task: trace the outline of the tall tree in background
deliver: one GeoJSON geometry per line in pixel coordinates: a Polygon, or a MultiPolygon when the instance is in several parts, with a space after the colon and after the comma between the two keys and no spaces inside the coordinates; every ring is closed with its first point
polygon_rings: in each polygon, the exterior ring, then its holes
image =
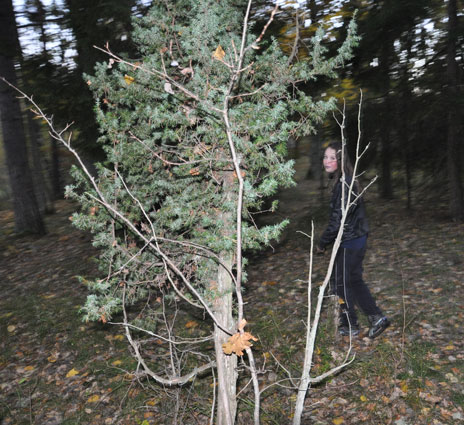
{"type": "Polygon", "coordinates": [[[447,5],[448,25],[446,63],[446,92],[448,101],[447,116],[447,155],[450,198],[450,213],[454,220],[462,220],[464,217],[464,206],[462,176],[462,151],[463,135],[459,132],[462,127],[462,115],[459,110],[460,94],[458,76],[458,67],[456,59],[457,51],[458,29],[457,0],[448,0],[447,5]]]}
{"type": "Polygon", "coordinates": [[[72,86],[73,110],[68,111],[76,118],[79,130],[78,142],[82,150],[87,151],[88,156],[101,157],[101,151],[96,142],[98,135],[98,130],[95,118],[92,96],[83,78],[83,74],[93,74],[96,63],[106,60],[105,55],[94,47],[103,47],[108,43],[112,51],[126,57],[133,51],[133,44],[131,40],[132,16],[134,12],[135,0],[122,0],[115,2],[109,2],[105,0],[65,0],[64,20],[66,25],[71,29],[74,39],[74,45],[77,52],[75,59],[77,66],[73,71],[74,77],[72,86]]]}
{"type": "MultiPolygon", "coordinates": [[[[3,136],[10,182],[12,192],[15,217],[15,228],[17,232],[29,232],[41,234],[45,233],[45,228],[35,195],[33,181],[28,161],[27,147],[22,114],[20,104],[14,93],[6,84],[2,83],[0,87],[0,106],[3,136]]],[[[13,5],[11,0],[2,0],[0,11],[0,75],[13,84],[17,86],[16,68],[21,57],[13,5]]]]}

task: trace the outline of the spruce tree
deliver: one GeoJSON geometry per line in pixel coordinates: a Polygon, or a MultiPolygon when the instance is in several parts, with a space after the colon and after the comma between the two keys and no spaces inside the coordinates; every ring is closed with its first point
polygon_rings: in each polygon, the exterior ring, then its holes
{"type": "Polygon", "coordinates": [[[95,76],[86,76],[96,100],[95,110],[101,133],[100,141],[106,154],[106,161],[98,166],[98,176],[94,178],[78,169],[73,171],[77,183],[67,188],[67,194],[80,202],[82,209],[72,217],[74,225],[94,233],[94,245],[100,248],[101,279],[86,281],[91,292],[84,307],[85,320],[121,322],[139,365],[139,373],[165,385],[179,385],[212,367],[217,368],[218,388],[217,424],[233,424],[236,416],[237,357],[246,352],[253,372],[254,363],[247,343],[253,336],[244,331],[245,324],[240,282],[244,281],[242,250],[261,248],[277,237],[286,223],[256,228],[251,217],[278,188],[292,185],[293,163],[285,159],[287,139],[308,134],[334,106],[332,101],[314,101],[304,88],[319,75],[334,77],[336,68],[349,58],[356,40],[353,23],[336,57],[326,58],[322,42],[324,35],[320,29],[311,41],[312,54],[309,60],[290,65],[274,39],[263,41],[263,28],[251,28],[245,19],[249,5],[243,1],[230,2],[178,0],[156,3],[147,15],[137,21],[133,35],[140,56],[128,61],[111,54],[111,45],[107,50],[109,61],[97,65],[95,76]],[[189,349],[185,349],[185,316],[179,310],[189,312],[193,307],[207,312],[205,322],[197,328],[200,338],[190,341],[189,349]],[[206,327],[215,344],[213,352],[204,346],[206,327]],[[160,354],[170,353],[167,365],[160,362],[160,354]]]}

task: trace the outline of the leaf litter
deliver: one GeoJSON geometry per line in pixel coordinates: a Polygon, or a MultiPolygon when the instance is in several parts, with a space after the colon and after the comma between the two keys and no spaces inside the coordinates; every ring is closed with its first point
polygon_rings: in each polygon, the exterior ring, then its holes
{"type": "MultiPolygon", "coordinates": [[[[367,321],[361,316],[362,333],[352,342],[356,359],[347,369],[310,390],[305,406],[304,423],[325,424],[335,423],[350,424],[464,424],[464,350],[463,225],[448,222],[426,209],[407,214],[400,200],[384,202],[369,194],[366,201],[371,227],[365,264],[365,278],[383,309],[393,322],[381,337],[373,341],[366,337],[367,321]]],[[[115,328],[102,324],[81,324],[78,311],[86,295],[86,288],[75,279],[76,275],[96,274],[96,266],[92,261],[97,252],[90,249],[90,236],[71,228],[68,218],[74,206],[62,200],[57,206],[57,214],[48,218],[51,233],[41,239],[16,237],[11,233],[12,215],[0,211],[2,233],[0,266],[3,297],[0,301],[1,350],[0,365],[1,424],[32,423],[48,425],[62,423],[111,424],[164,423],[158,411],[162,394],[145,396],[133,384],[133,369],[124,340],[115,328]],[[124,403],[139,396],[144,410],[123,410],[124,403]]],[[[325,223],[325,206],[321,206],[316,183],[301,178],[296,187],[279,193],[281,208],[278,212],[279,219],[288,217],[292,220],[278,243],[263,252],[246,254],[249,260],[248,277],[244,292],[250,329],[257,338],[253,350],[265,366],[264,383],[288,378],[287,371],[297,377],[301,366],[305,330],[307,277],[310,241],[296,230],[309,233],[311,217],[315,217],[316,235],[321,232],[325,223]]],[[[348,346],[348,341],[334,336],[332,307],[328,299],[324,309],[315,358],[314,373],[320,373],[340,363],[348,346]]],[[[291,423],[293,391],[284,387],[275,386],[263,393],[263,423],[291,423]]],[[[313,279],[315,288],[322,282],[328,257],[315,257],[313,279]]],[[[231,346],[238,355],[255,336],[231,346]]],[[[192,318],[185,327],[195,327],[199,318],[192,318]]],[[[263,224],[274,219],[264,214],[260,219],[263,224]]],[[[246,413],[238,417],[238,423],[246,424],[246,413]]]]}

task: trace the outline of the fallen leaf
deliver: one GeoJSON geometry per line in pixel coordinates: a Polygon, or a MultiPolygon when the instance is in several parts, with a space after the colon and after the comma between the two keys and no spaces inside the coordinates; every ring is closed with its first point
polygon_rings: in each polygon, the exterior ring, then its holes
{"type": "Polygon", "coordinates": [[[26,371],[30,371],[34,370],[34,366],[27,366],[23,369],[26,371]]]}
{"type": "Polygon", "coordinates": [[[73,377],[78,374],[79,374],[79,371],[74,368],[72,368],[66,375],[67,378],[73,377]]]}
{"type": "Polygon", "coordinates": [[[194,320],[187,322],[185,325],[185,327],[189,329],[192,328],[199,326],[197,325],[199,324],[195,321],[194,320]]]}
{"type": "Polygon", "coordinates": [[[278,283],[275,281],[264,281],[262,284],[262,286],[274,286],[278,283]]]}
{"type": "Polygon", "coordinates": [[[126,74],[125,76],[124,74],[124,78],[125,82],[129,85],[132,84],[135,80],[134,78],[126,74]]]}
{"type": "Polygon", "coordinates": [[[116,334],[113,338],[114,340],[123,341],[125,337],[123,336],[125,335],[119,334],[117,336],[116,334]]]}
{"type": "Polygon", "coordinates": [[[172,88],[172,86],[169,82],[165,82],[164,86],[164,90],[168,93],[170,94],[174,94],[174,92],[172,88]]]}
{"type": "Polygon", "coordinates": [[[188,68],[184,68],[181,70],[181,74],[185,75],[189,74],[193,74],[193,69],[190,67],[186,67],[188,68]]]}
{"type": "Polygon", "coordinates": [[[193,168],[189,170],[189,174],[193,176],[196,176],[200,174],[199,169],[197,168],[193,168]]]}
{"type": "Polygon", "coordinates": [[[10,333],[15,331],[16,327],[15,325],[9,325],[7,328],[8,332],[10,332],[10,333]]]}
{"type": "MultiPolygon", "coordinates": [[[[243,179],[244,176],[245,178],[246,172],[244,170],[241,170],[240,173],[243,179]]],[[[237,174],[234,170],[233,175],[236,179],[237,178],[237,174]]]]}
{"type": "Polygon", "coordinates": [[[365,395],[361,395],[360,398],[360,399],[362,402],[366,402],[367,401],[367,397],[365,395]]]}
{"type": "Polygon", "coordinates": [[[344,423],[344,419],[342,417],[338,417],[338,418],[333,419],[333,421],[332,421],[334,425],[339,425],[343,423],[344,423]]]}
{"type": "Polygon", "coordinates": [[[53,363],[57,361],[57,358],[53,355],[52,355],[47,358],[48,362],[53,363]]]}
{"type": "Polygon", "coordinates": [[[112,362],[113,367],[114,366],[118,366],[122,364],[122,361],[120,360],[116,360],[112,362]]]}
{"type": "Polygon", "coordinates": [[[92,395],[94,396],[89,397],[87,401],[89,403],[95,403],[99,401],[100,400],[100,396],[98,395],[92,395]]]}
{"type": "Polygon", "coordinates": [[[221,46],[219,44],[218,46],[213,54],[213,57],[218,60],[223,60],[224,56],[225,56],[225,52],[221,46]]]}

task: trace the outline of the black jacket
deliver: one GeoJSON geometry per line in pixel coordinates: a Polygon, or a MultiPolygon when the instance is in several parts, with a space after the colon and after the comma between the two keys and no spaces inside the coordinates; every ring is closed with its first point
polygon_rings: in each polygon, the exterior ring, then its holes
{"type": "MultiPolygon", "coordinates": [[[[341,207],[342,199],[342,182],[339,180],[334,186],[330,203],[331,211],[328,226],[320,238],[319,247],[323,250],[328,245],[335,241],[340,225],[342,213],[341,207]]],[[[358,238],[365,235],[369,232],[368,224],[363,201],[361,197],[351,207],[347,216],[342,237],[342,242],[358,238]]],[[[345,206],[348,200],[349,188],[351,177],[347,177],[345,187],[345,206]]],[[[357,192],[354,188],[351,197],[351,203],[356,196],[357,192]]]]}

